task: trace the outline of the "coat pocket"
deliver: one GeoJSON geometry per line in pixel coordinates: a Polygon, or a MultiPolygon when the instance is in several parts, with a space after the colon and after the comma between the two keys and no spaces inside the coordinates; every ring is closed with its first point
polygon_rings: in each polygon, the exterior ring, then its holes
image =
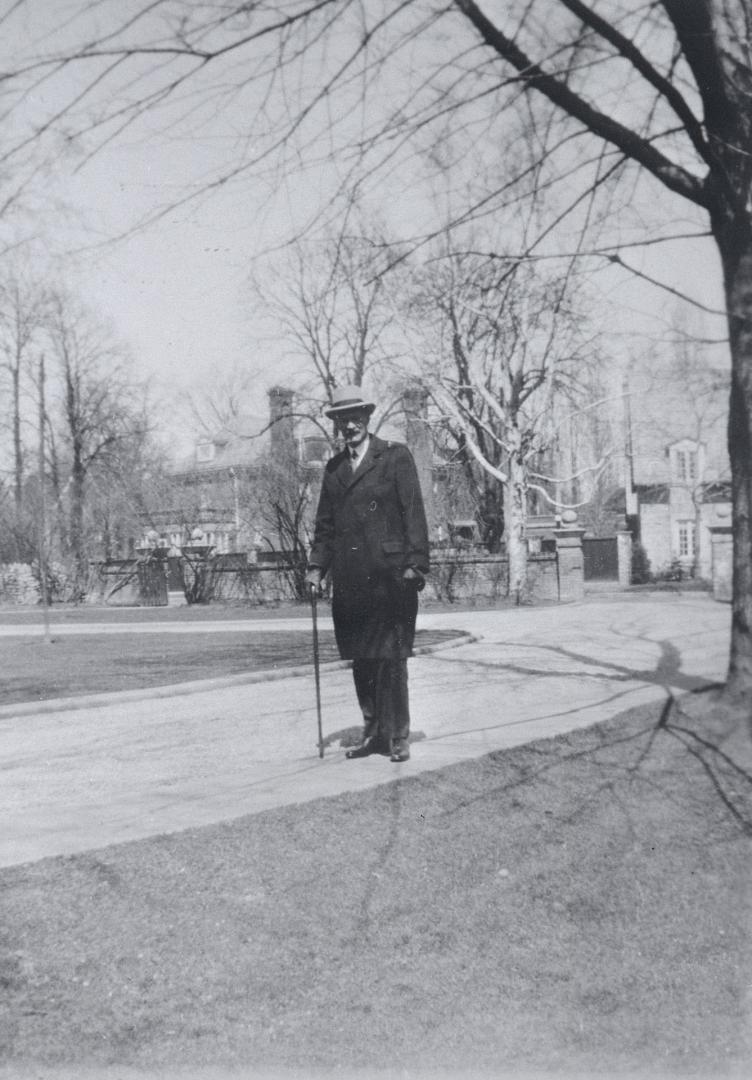
{"type": "Polygon", "coordinates": [[[391,566],[400,567],[403,561],[405,552],[403,543],[398,540],[386,540],[382,542],[382,550],[387,563],[391,566]]]}

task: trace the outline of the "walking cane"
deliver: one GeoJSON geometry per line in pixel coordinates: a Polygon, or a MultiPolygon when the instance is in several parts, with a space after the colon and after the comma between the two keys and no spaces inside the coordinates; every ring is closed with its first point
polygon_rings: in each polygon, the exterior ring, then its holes
{"type": "Polygon", "coordinates": [[[324,758],[324,745],[322,727],[320,683],[319,647],[317,617],[317,597],[318,589],[317,585],[311,585],[311,598],[313,633],[313,650],[317,712],[319,757],[324,758]]]}

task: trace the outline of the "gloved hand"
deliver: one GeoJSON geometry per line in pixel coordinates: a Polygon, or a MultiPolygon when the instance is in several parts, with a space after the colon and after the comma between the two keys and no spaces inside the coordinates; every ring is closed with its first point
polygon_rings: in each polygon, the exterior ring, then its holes
{"type": "Polygon", "coordinates": [[[402,578],[403,583],[409,587],[414,589],[418,592],[422,590],[425,584],[425,576],[419,571],[412,567],[408,567],[403,571],[402,578]]]}
{"type": "Polygon", "coordinates": [[[319,591],[321,587],[322,576],[321,571],[318,567],[311,567],[307,572],[305,576],[305,580],[309,588],[319,591]]]}

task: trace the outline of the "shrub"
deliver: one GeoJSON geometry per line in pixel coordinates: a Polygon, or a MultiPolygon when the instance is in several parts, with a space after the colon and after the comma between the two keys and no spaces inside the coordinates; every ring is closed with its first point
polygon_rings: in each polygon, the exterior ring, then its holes
{"type": "MultiPolygon", "coordinates": [[[[66,601],[70,599],[73,580],[72,576],[63,564],[50,560],[46,565],[46,575],[47,597],[49,603],[66,601]]],[[[41,578],[38,560],[32,562],[32,572],[37,583],[41,599],[41,578]]]]}
{"type": "Polygon", "coordinates": [[[655,580],[661,582],[679,582],[693,578],[694,574],[693,567],[684,563],[679,559],[675,557],[669,564],[661,569],[655,576],[655,580]]]}
{"type": "Polygon", "coordinates": [[[648,584],[651,580],[651,574],[650,561],[641,543],[633,540],[631,558],[631,584],[648,584]]]}

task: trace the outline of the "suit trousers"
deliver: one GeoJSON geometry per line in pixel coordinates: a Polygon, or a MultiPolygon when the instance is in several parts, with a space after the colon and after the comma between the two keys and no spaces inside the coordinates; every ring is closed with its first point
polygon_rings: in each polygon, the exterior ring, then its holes
{"type": "Polygon", "coordinates": [[[408,690],[407,659],[394,660],[386,659],[371,660],[367,659],[354,659],[353,664],[353,676],[357,698],[364,720],[363,738],[379,737],[385,742],[387,749],[392,739],[408,739],[410,726],[408,690]]]}

